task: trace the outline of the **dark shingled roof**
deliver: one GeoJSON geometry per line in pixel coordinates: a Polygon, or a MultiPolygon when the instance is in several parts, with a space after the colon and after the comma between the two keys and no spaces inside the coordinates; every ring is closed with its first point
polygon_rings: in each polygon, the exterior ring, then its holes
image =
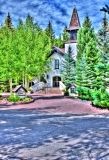
{"type": "Polygon", "coordinates": [[[80,28],[80,26],[81,28],[79,19],[78,14],[76,8],[77,7],[74,7],[71,19],[69,27],[68,26],[67,31],[72,30],[76,30],[80,28]]]}

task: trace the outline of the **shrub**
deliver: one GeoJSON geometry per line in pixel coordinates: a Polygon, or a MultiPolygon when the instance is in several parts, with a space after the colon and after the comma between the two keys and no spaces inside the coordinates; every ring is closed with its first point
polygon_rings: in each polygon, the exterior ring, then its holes
{"type": "Polygon", "coordinates": [[[84,87],[78,87],[73,90],[76,92],[78,92],[79,98],[82,99],[87,100],[91,100],[91,94],[92,92],[90,88],[84,87]]]}
{"type": "Polygon", "coordinates": [[[18,96],[14,96],[14,93],[10,93],[12,94],[8,97],[8,101],[13,102],[17,102],[21,100],[22,99],[18,96]]]}
{"type": "Polygon", "coordinates": [[[69,91],[67,90],[64,92],[64,96],[69,96],[69,91]]]}
{"type": "Polygon", "coordinates": [[[0,94],[0,100],[4,99],[3,98],[2,94],[1,96],[0,94]]]}
{"type": "Polygon", "coordinates": [[[30,91],[33,89],[31,88],[26,89],[29,91],[30,91]]]}
{"type": "Polygon", "coordinates": [[[22,100],[27,102],[31,99],[29,97],[26,97],[22,100]]]}
{"type": "Polygon", "coordinates": [[[100,102],[101,98],[101,92],[98,90],[94,89],[94,91],[92,91],[91,95],[92,101],[98,99],[100,102]]]}
{"type": "Polygon", "coordinates": [[[92,104],[96,106],[100,106],[100,102],[99,99],[94,99],[96,100],[92,101],[92,104]]]}

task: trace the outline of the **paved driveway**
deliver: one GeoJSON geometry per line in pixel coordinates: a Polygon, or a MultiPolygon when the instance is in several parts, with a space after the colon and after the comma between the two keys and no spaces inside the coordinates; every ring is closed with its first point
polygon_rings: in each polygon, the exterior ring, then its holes
{"type": "Polygon", "coordinates": [[[20,109],[36,109],[34,110],[43,112],[58,113],[64,113],[79,114],[105,114],[103,113],[109,114],[109,110],[103,110],[96,108],[91,105],[91,102],[79,100],[80,99],[71,99],[62,97],[62,95],[50,95],[52,94],[44,95],[34,95],[34,94],[32,95],[35,100],[35,102],[33,103],[21,105],[6,106],[0,105],[0,110],[15,109],[13,110],[20,109]]]}
{"type": "Polygon", "coordinates": [[[109,116],[105,114],[106,115],[78,115],[78,116],[70,114],[56,114],[39,112],[39,113],[34,110],[27,110],[1,110],[0,113],[0,160],[109,160],[109,116]]]}

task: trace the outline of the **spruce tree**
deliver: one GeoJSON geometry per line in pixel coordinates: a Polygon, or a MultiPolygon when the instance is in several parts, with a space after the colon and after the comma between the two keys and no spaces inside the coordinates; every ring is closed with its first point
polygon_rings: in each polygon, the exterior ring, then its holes
{"type": "Polygon", "coordinates": [[[67,31],[66,32],[67,28],[66,26],[65,26],[62,33],[62,38],[64,42],[68,41],[69,39],[69,35],[67,31]]]}
{"type": "Polygon", "coordinates": [[[52,26],[51,22],[49,21],[47,26],[45,30],[46,35],[50,38],[51,44],[52,47],[54,44],[55,37],[55,33],[52,26]]]}
{"type": "Polygon", "coordinates": [[[68,51],[69,52],[65,53],[64,60],[62,61],[61,68],[62,66],[61,71],[62,80],[66,87],[66,90],[68,88],[70,84],[74,83],[75,79],[74,68],[75,70],[75,61],[73,53],[72,55],[72,50],[70,46],[69,45],[68,51]]]}
{"type": "Polygon", "coordinates": [[[97,37],[98,46],[102,54],[103,60],[103,62],[107,62],[109,59],[109,39],[108,28],[108,24],[106,16],[106,14],[104,14],[103,22],[102,23],[102,27],[98,30],[97,37]]]}
{"type": "Polygon", "coordinates": [[[80,57],[81,60],[81,56],[82,57],[84,52],[86,48],[86,44],[87,45],[91,38],[95,40],[96,38],[95,34],[94,33],[94,28],[93,28],[90,20],[88,15],[87,14],[83,23],[82,28],[79,29],[78,34],[77,50],[77,57],[78,61],[80,57]]]}
{"type": "Polygon", "coordinates": [[[90,75],[90,71],[91,73],[90,69],[86,60],[86,58],[83,54],[83,58],[82,56],[81,60],[78,61],[78,64],[75,70],[76,79],[75,82],[78,86],[89,87],[89,85],[91,85],[90,77],[91,79],[90,75]]]}
{"type": "MultiPolygon", "coordinates": [[[[90,74],[90,78],[88,75],[87,77],[87,81],[89,78],[89,83],[87,83],[88,88],[89,87],[93,87],[92,88],[99,85],[102,78],[96,78],[100,75],[96,75],[95,67],[100,61],[101,63],[101,53],[100,53],[98,48],[97,47],[97,40],[96,36],[94,32],[94,30],[91,24],[91,22],[88,16],[89,15],[86,15],[85,20],[84,20],[82,28],[79,30],[78,35],[77,52],[77,57],[76,68],[76,72],[80,72],[79,75],[80,73],[81,75],[81,71],[78,70],[79,66],[82,60],[83,55],[85,56],[88,67],[87,72],[91,73],[90,74]]],[[[84,82],[82,82],[81,85],[84,86],[84,82]]],[[[84,66],[82,69],[85,70],[84,66]]]]}
{"type": "Polygon", "coordinates": [[[61,34],[59,37],[55,38],[54,45],[55,46],[59,47],[60,48],[64,48],[64,43],[61,37],[61,34]]]}
{"type": "Polygon", "coordinates": [[[104,71],[103,82],[105,86],[108,85],[109,85],[109,63],[108,65],[109,61],[109,41],[108,26],[108,21],[107,23],[106,13],[104,13],[104,17],[102,23],[102,27],[98,30],[97,37],[98,46],[101,52],[102,58],[102,67],[100,66],[101,67],[97,67],[99,68],[99,72],[103,73],[102,72],[104,71]]]}
{"type": "Polygon", "coordinates": [[[5,20],[5,26],[3,26],[7,29],[11,29],[9,30],[13,31],[13,26],[11,17],[9,11],[8,14],[5,20]]]}
{"type": "Polygon", "coordinates": [[[106,6],[99,10],[102,11],[109,14],[109,6],[108,5],[104,5],[106,6]]]}

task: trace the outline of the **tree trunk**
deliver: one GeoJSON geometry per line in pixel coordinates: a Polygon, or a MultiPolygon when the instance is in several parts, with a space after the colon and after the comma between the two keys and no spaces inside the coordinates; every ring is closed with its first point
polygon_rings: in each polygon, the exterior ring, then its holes
{"type": "Polygon", "coordinates": [[[9,80],[10,90],[10,94],[12,91],[12,78],[10,78],[9,80]]]}
{"type": "Polygon", "coordinates": [[[22,75],[23,87],[25,87],[25,81],[24,77],[24,73],[23,71],[22,75]]]}
{"type": "Polygon", "coordinates": [[[29,88],[29,80],[28,78],[27,88],[29,88]]]}
{"type": "Polygon", "coordinates": [[[25,75],[25,87],[27,90],[28,86],[28,82],[26,74],[25,75]]]}

